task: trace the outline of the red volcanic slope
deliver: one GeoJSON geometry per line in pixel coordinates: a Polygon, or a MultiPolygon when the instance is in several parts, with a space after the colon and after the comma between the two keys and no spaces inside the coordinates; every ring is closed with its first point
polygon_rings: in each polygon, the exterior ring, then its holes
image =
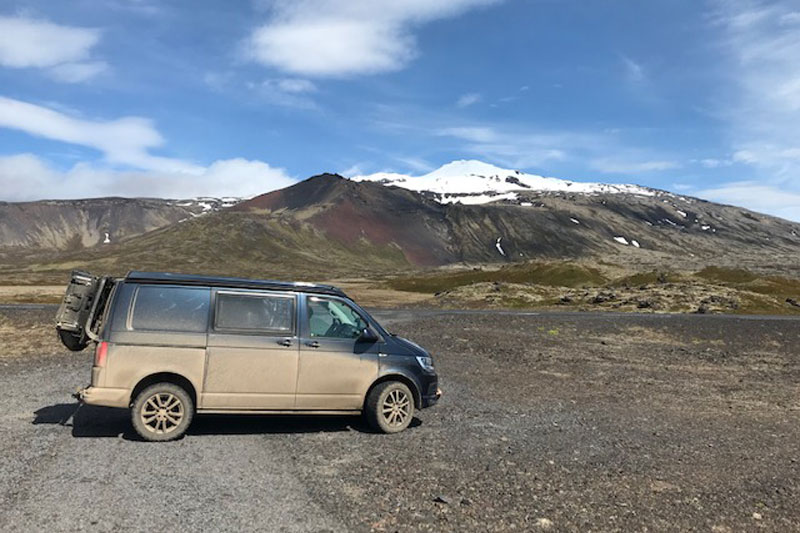
{"type": "Polygon", "coordinates": [[[411,264],[426,266],[440,265],[453,261],[453,253],[442,244],[448,240],[441,238],[447,231],[442,207],[416,193],[398,188],[391,188],[378,184],[353,182],[337,175],[323,174],[284,189],[261,195],[237,205],[233,209],[239,211],[267,210],[274,211],[284,210],[288,213],[310,207],[321,208],[320,212],[305,220],[330,238],[349,246],[355,245],[362,239],[379,246],[396,245],[411,264]]]}

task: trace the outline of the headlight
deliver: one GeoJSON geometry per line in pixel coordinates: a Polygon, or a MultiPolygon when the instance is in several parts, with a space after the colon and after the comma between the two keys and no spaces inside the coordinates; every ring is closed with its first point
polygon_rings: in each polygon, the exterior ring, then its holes
{"type": "Polygon", "coordinates": [[[415,356],[418,362],[422,369],[426,371],[431,373],[435,372],[433,361],[432,357],[424,356],[415,356]]]}

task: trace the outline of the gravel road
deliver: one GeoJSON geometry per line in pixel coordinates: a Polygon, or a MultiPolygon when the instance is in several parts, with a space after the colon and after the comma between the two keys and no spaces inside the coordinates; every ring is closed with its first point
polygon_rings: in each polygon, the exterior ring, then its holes
{"type": "MultiPolygon", "coordinates": [[[[754,317],[426,312],[405,310],[374,313],[389,329],[425,345],[434,353],[445,394],[439,406],[422,412],[408,430],[392,437],[371,433],[357,417],[198,417],[186,437],[174,443],[156,444],[137,441],[125,411],[76,405],[68,394],[88,380],[91,354],[70,354],[39,338],[44,353],[28,354],[16,342],[0,356],[0,450],[0,529],[64,531],[170,530],[207,531],[528,531],[538,529],[588,531],[698,530],[703,531],[800,531],[800,321],[754,317]]],[[[0,308],[0,324],[21,323],[32,338],[49,331],[53,308],[0,308]]]]}

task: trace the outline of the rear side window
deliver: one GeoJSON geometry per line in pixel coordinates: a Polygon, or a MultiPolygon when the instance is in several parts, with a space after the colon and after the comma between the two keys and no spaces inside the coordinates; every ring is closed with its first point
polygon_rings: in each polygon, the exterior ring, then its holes
{"type": "Polygon", "coordinates": [[[210,303],[210,289],[187,287],[171,287],[142,285],[138,288],[134,300],[130,325],[133,330],[192,332],[205,332],[207,328],[210,303]]]}
{"type": "Polygon", "coordinates": [[[294,330],[294,306],[295,298],[291,296],[265,295],[233,294],[217,293],[216,307],[215,329],[234,330],[249,332],[280,335],[292,335],[294,330]]]}

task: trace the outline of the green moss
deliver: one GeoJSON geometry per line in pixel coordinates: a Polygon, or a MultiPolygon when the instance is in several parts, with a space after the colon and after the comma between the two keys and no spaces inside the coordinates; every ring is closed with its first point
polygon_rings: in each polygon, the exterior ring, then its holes
{"type": "Polygon", "coordinates": [[[642,272],[616,279],[609,285],[616,287],[633,287],[661,283],[675,283],[686,280],[683,276],[670,271],[651,271],[649,272],[642,272]]]}
{"type": "Polygon", "coordinates": [[[740,304],[738,309],[736,310],[736,314],[771,315],[800,315],[800,308],[791,305],[779,298],[772,298],[764,295],[743,293],[740,298],[740,304]]]}
{"type": "Polygon", "coordinates": [[[694,274],[696,276],[709,281],[713,281],[725,283],[748,283],[756,280],[758,276],[746,270],[740,269],[726,268],[713,266],[709,266],[694,274]]]}

